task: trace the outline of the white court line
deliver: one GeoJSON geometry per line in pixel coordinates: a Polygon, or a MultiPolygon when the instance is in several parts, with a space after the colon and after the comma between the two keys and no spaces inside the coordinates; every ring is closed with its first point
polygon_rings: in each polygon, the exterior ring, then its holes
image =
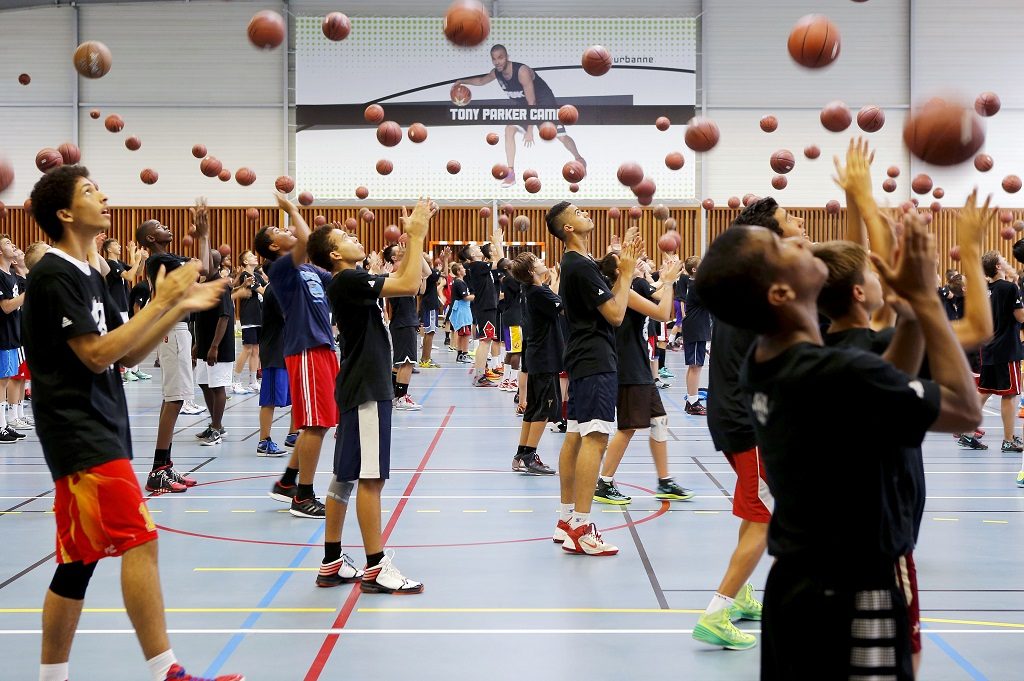
{"type": "MultiPolygon", "coordinates": [[[[522,475],[511,470],[489,471],[440,469],[434,470],[429,469],[418,472],[421,474],[464,475],[522,475]]],[[[280,475],[279,470],[235,471],[221,471],[202,470],[187,473],[192,476],[247,475],[260,475],[270,477],[276,477],[280,475]]],[[[977,471],[971,470],[933,471],[925,470],[926,475],[1015,475],[1020,470],[1016,468],[999,471],[977,471]]],[[[13,475],[52,475],[47,471],[5,471],[0,468],[0,481],[4,476],[13,475]]],[[[714,468],[705,463],[704,465],[710,473],[732,473],[733,469],[727,466],[720,468],[714,468]]],[[[415,469],[392,468],[391,473],[416,473],[415,469]]],[[[144,469],[135,469],[135,473],[141,475],[150,473],[149,467],[144,469]]],[[[642,462],[624,462],[620,465],[648,465],[642,462]]],[[[673,465],[698,465],[691,462],[679,461],[673,465]]],[[[317,471],[315,475],[334,475],[329,471],[317,471]]],[[[641,473],[646,471],[631,471],[631,473],[641,473]]]]}
{"type": "MultiPolygon", "coordinates": [[[[517,499],[558,499],[560,495],[413,495],[409,496],[399,495],[381,495],[382,499],[458,500],[517,499]]],[[[234,500],[248,500],[269,499],[269,495],[209,495],[193,490],[193,495],[160,495],[148,498],[152,501],[180,501],[221,499],[234,500]]],[[[925,500],[1024,500],[1024,495],[1006,496],[932,496],[928,495],[925,500]]],[[[17,495],[0,496],[0,500],[42,499],[54,499],[54,496],[17,495]]],[[[728,501],[725,496],[720,494],[694,495],[693,499],[717,499],[728,501]]],[[[635,499],[655,499],[654,495],[634,494],[630,496],[635,499]]],[[[995,513],[1000,511],[990,511],[995,513]]]]}
{"type": "MultiPolygon", "coordinates": [[[[618,635],[679,635],[692,634],[693,629],[486,629],[366,629],[344,628],[300,629],[168,629],[167,634],[186,635],[235,634],[256,635],[260,634],[281,635],[475,635],[618,635]]],[[[928,629],[921,630],[925,634],[1024,634],[1024,629],[928,629]]],[[[135,629],[77,629],[75,635],[136,635],[135,629]]],[[[0,629],[0,636],[11,635],[41,635],[41,629],[0,629]]],[[[762,630],[742,628],[745,633],[759,634],[762,630]]]]}

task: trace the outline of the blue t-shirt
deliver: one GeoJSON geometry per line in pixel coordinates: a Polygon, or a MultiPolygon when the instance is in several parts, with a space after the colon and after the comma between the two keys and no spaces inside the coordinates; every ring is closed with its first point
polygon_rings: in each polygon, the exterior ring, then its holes
{"type": "Polygon", "coordinates": [[[270,269],[270,281],[284,314],[284,356],[295,355],[312,348],[323,346],[335,348],[331,330],[330,307],[326,294],[326,287],[330,284],[331,276],[327,271],[307,263],[296,267],[292,256],[282,256],[275,261],[270,269]]]}

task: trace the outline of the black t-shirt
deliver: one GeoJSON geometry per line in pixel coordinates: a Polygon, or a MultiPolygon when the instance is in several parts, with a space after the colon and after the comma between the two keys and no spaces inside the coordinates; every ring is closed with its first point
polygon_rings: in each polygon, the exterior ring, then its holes
{"type": "Polygon", "coordinates": [[[941,399],[938,385],[902,373],[876,355],[852,348],[828,348],[801,342],[768,362],[756,363],[752,349],[741,372],[741,387],[749,394],[757,440],[775,503],[768,535],[769,552],[776,557],[799,557],[854,576],[858,566],[878,559],[893,560],[914,548],[914,520],[918,492],[902,472],[913,466],[925,434],[938,415],[941,399]],[[854,428],[847,423],[847,415],[860,411],[863,405],[871,405],[870,417],[854,428]],[[823,455],[822,442],[829,442],[829,451],[823,455]],[[842,479],[842,485],[829,484],[842,479]]]}
{"type": "Polygon", "coordinates": [[[437,285],[441,277],[440,271],[431,268],[431,273],[426,277],[425,290],[421,298],[421,303],[423,311],[436,311],[440,306],[440,301],[437,289],[437,285]]]}
{"type": "Polygon", "coordinates": [[[475,297],[471,304],[473,311],[497,310],[497,293],[491,271],[491,263],[487,261],[475,261],[467,264],[467,277],[469,286],[475,297]]]}
{"type": "Polygon", "coordinates": [[[504,276],[501,281],[500,290],[504,297],[499,302],[499,310],[503,326],[509,327],[516,326],[522,326],[523,321],[521,299],[522,294],[521,289],[521,284],[511,276],[504,276]]]}
{"type": "Polygon", "coordinates": [[[982,364],[986,366],[997,365],[1012,362],[1018,358],[1020,341],[1019,337],[1020,325],[1014,317],[1014,311],[1023,308],[1019,288],[1009,281],[997,280],[988,284],[994,329],[993,337],[981,350],[982,364]]]}
{"type": "Polygon", "coordinates": [[[469,294],[469,289],[467,283],[462,279],[454,279],[451,286],[453,300],[464,300],[469,294]]]}
{"type": "Polygon", "coordinates": [[[268,286],[265,290],[262,311],[262,325],[260,331],[259,343],[260,363],[263,368],[285,368],[283,345],[283,335],[284,319],[279,302],[272,288],[268,286]]]}
{"type": "Polygon", "coordinates": [[[88,334],[104,335],[123,324],[103,277],[86,263],[74,260],[56,248],[51,248],[32,269],[24,310],[24,331],[27,361],[32,377],[34,416],[45,459],[54,480],[82,470],[118,459],[130,459],[132,455],[127,406],[120,376],[113,365],[96,374],[81,362],[68,343],[69,339],[88,334]]]}
{"type": "Polygon", "coordinates": [[[122,277],[122,273],[130,269],[127,264],[119,260],[107,259],[106,261],[110,270],[106,276],[106,280],[111,297],[115,304],[118,311],[126,313],[129,309],[129,286],[127,281],[122,277]]]}
{"type": "Polygon", "coordinates": [[[673,296],[674,300],[683,302],[685,301],[691,279],[687,276],[680,276],[673,286],[673,296]]]}
{"type": "Polygon", "coordinates": [[[964,296],[950,295],[950,291],[948,287],[941,287],[937,289],[939,297],[942,301],[946,312],[947,318],[951,321],[957,320],[963,318],[963,308],[964,296]]]}
{"type": "Polygon", "coordinates": [[[129,307],[128,312],[130,317],[134,315],[135,306],[138,304],[140,310],[147,305],[150,299],[150,286],[148,280],[143,279],[132,287],[129,298],[129,307]]]}
{"type": "MultiPolygon", "coordinates": [[[[652,323],[649,317],[631,309],[627,309],[623,322],[616,330],[616,347],[618,362],[618,385],[640,385],[653,384],[649,354],[649,327],[652,323]]],[[[653,301],[654,287],[642,277],[635,277],[631,285],[632,289],[645,298],[653,301]]]]}
{"type": "Polygon", "coordinates": [[[826,346],[837,347],[857,348],[879,356],[885,353],[892,341],[895,331],[895,327],[888,327],[878,331],[868,328],[854,328],[832,333],[826,333],[823,338],[826,346]]]}
{"type": "Polygon", "coordinates": [[[419,321],[416,310],[416,300],[415,296],[403,296],[389,299],[391,307],[391,317],[390,326],[393,328],[398,328],[419,327],[419,321]]]}
{"type": "Polygon", "coordinates": [[[749,351],[757,337],[756,333],[715,320],[710,347],[713,359],[709,364],[709,377],[707,407],[707,422],[715,448],[720,451],[732,454],[748,451],[756,445],[753,423],[749,413],[749,398],[739,387],[740,370],[749,351]]]}
{"type": "Polygon", "coordinates": [[[695,286],[688,286],[685,301],[685,315],[682,322],[682,333],[684,342],[688,343],[709,341],[711,337],[712,326],[710,312],[703,304],[698,294],[695,286]]]}
{"type": "Polygon", "coordinates": [[[168,274],[179,267],[190,261],[190,258],[170,253],[158,253],[148,256],[146,263],[146,275],[151,285],[151,294],[155,296],[156,290],[156,286],[155,282],[157,274],[161,265],[165,266],[165,274],[168,274]]]}
{"type": "Polygon", "coordinates": [[[362,269],[347,269],[336,274],[328,287],[327,292],[334,318],[345,321],[339,327],[346,353],[337,376],[336,398],[340,412],[344,412],[370,401],[390,400],[394,397],[391,379],[392,356],[391,348],[380,309],[377,304],[387,277],[370,274],[362,269]]]}
{"type": "MultiPolygon", "coordinates": [[[[21,347],[21,308],[8,313],[0,310],[0,349],[5,350],[21,347]]],[[[7,300],[14,299],[24,291],[19,284],[17,275],[12,272],[5,272],[0,269],[0,300],[7,300]]]]}
{"type": "Polygon", "coordinates": [[[259,294],[257,289],[268,285],[266,280],[260,273],[253,273],[243,270],[240,275],[239,280],[240,286],[250,288],[251,296],[240,301],[239,310],[240,323],[243,327],[262,326],[263,295],[259,294]]]}
{"type": "Polygon", "coordinates": [[[525,354],[530,373],[559,373],[563,368],[564,340],[559,320],[563,315],[562,299],[546,285],[539,286],[529,285],[523,288],[523,295],[526,300],[528,324],[526,333],[525,354]]]}
{"type": "Polygon", "coordinates": [[[565,365],[570,377],[576,379],[600,373],[617,372],[614,328],[603,317],[598,307],[614,297],[606,279],[602,276],[596,263],[589,257],[573,251],[566,251],[561,262],[561,277],[560,290],[569,327],[569,334],[565,356],[565,365]]]}
{"type": "MultiPolygon", "coordinates": [[[[225,331],[218,345],[217,363],[223,362],[234,361],[235,355],[234,330],[233,326],[234,314],[234,306],[230,289],[226,289],[221,295],[219,303],[209,310],[204,310],[197,313],[196,318],[195,337],[197,361],[204,362],[210,348],[219,320],[223,317],[227,318],[225,331]]],[[[219,275],[214,279],[220,279],[219,275]]]]}

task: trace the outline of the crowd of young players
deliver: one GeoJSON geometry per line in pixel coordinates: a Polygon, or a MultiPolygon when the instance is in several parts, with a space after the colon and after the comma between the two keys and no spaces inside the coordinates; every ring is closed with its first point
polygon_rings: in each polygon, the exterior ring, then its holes
{"type": "Polygon", "coordinates": [[[370,255],[338,223],[310,230],[293,203],[278,197],[291,226],[264,227],[233,274],[210,244],[209,212],[202,200],[193,209],[199,258],[170,253],[171,230],[153,219],[141,224],[123,262],[120,243],[99,239],[110,225],[104,198],[82,167],[66,166],[47,173],[33,191],[34,216],[55,245],[32,244],[23,255],[6,236],[0,240],[0,366],[6,402],[0,406],[0,442],[16,442],[32,424],[21,403],[31,370],[40,440],[57,488],[58,566],[45,601],[41,681],[66,681],[68,652],[93,568],[100,557],[122,555],[124,597],[155,681],[186,678],[167,642],[156,564],[155,531],[130,464],[132,449],[123,382],[149,379],[138,364],[156,348],[164,400],[147,492],[180,494],[196,483],[174,469],[170,451],[176,418],[198,383],[212,420],[199,437],[201,446],[221,443],[226,394],[260,390],[260,456],[284,456],[271,434],[275,408],[291,406],[291,458],[270,494],[298,517],[326,520],[324,554],[315,582],[322,588],[357,582],[366,593],[421,593],[424,585],[402,575],[381,542],[381,492],[389,476],[392,412],[421,409],[408,392],[414,372],[440,367],[432,352],[434,335],[443,329],[455,363],[472,364],[472,386],[510,391],[523,426],[511,469],[531,475],[555,475],[537,452],[546,424],[565,433],[558,456],[561,508],[552,539],[567,553],[604,557],[618,553],[591,520],[592,502],[629,504],[614,482],[615,471],[636,429],[648,431],[660,500],[689,500],[694,494],[674,482],[667,465],[668,416],[661,399],[664,350],[682,347],[688,368],[686,414],[707,416],[709,431],[738,475],[732,508],[741,521],[737,544],[721,583],[692,634],[699,641],[731,649],[751,648],[756,639],[733,624],[737,619],[762,620],[762,679],[875,677],[913,679],[919,661],[920,635],[914,555],[926,496],[921,441],[926,429],[955,433],[961,446],[983,448],[978,394],[1001,396],[1004,427],[1002,452],[1022,452],[1012,417],[1020,384],[1022,303],[1012,266],[996,252],[980,253],[993,213],[971,196],[956,220],[964,273],[950,273],[936,297],[934,241],[916,212],[889,223],[871,197],[868,149],[855,141],[837,172],[851,212],[846,240],[811,245],[799,221],[769,198],[754,201],[709,249],[704,261],[667,257],[656,273],[633,227],[598,260],[588,211],[564,201],[550,208],[546,227],[565,247],[559,266],[550,267],[528,250],[507,259],[499,229],[484,243],[430,257],[423,246],[435,205],[423,199],[403,221],[403,243],[370,255]],[[822,391],[873,407],[874,428],[852,433],[823,461],[815,445],[841,425],[844,409],[806,398],[822,391]],[[366,556],[364,568],[340,551],[343,521],[353,492],[366,556]],[[312,485],[324,438],[336,426],[333,477],[321,504],[312,485]],[[749,579],[767,547],[774,557],[763,608],[749,579]],[[822,484],[839,478],[832,503],[858,512],[819,513],[822,484]],[[698,384],[709,341],[713,358],[705,410],[698,384]],[[235,358],[235,302],[241,307],[242,354],[235,358]],[[69,439],[67,424],[81,425],[90,443],[69,439]],[[815,620],[820,631],[809,635],[800,624],[815,620]]]}

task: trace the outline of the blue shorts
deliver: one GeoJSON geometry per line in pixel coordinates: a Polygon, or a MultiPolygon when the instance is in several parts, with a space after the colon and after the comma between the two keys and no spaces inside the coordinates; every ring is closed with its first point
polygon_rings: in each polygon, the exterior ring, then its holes
{"type": "Polygon", "coordinates": [[[436,309],[425,309],[421,311],[420,318],[420,323],[424,334],[429,334],[437,332],[438,320],[438,313],[436,309]]]}
{"type": "Polygon", "coordinates": [[[0,350],[0,378],[9,378],[18,375],[21,359],[18,348],[10,349],[0,350]]]}
{"type": "Polygon", "coordinates": [[[260,388],[259,401],[259,407],[285,407],[291,405],[289,385],[289,378],[286,368],[263,368],[262,380],[260,388]]]}
{"type": "Polygon", "coordinates": [[[614,434],[617,429],[615,409],[618,397],[617,372],[607,372],[575,379],[570,376],[568,392],[567,417],[567,432],[578,433],[584,436],[593,433],[614,434]]]}
{"type": "Polygon", "coordinates": [[[389,479],[392,405],[390,400],[370,401],[340,413],[335,449],[334,470],[336,479],[341,482],[348,482],[360,479],[389,479]]]}
{"type": "Polygon", "coordinates": [[[707,344],[705,341],[699,341],[697,342],[684,342],[684,362],[686,366],[698,366],[702,367],[705,365],[707,344]]]}

